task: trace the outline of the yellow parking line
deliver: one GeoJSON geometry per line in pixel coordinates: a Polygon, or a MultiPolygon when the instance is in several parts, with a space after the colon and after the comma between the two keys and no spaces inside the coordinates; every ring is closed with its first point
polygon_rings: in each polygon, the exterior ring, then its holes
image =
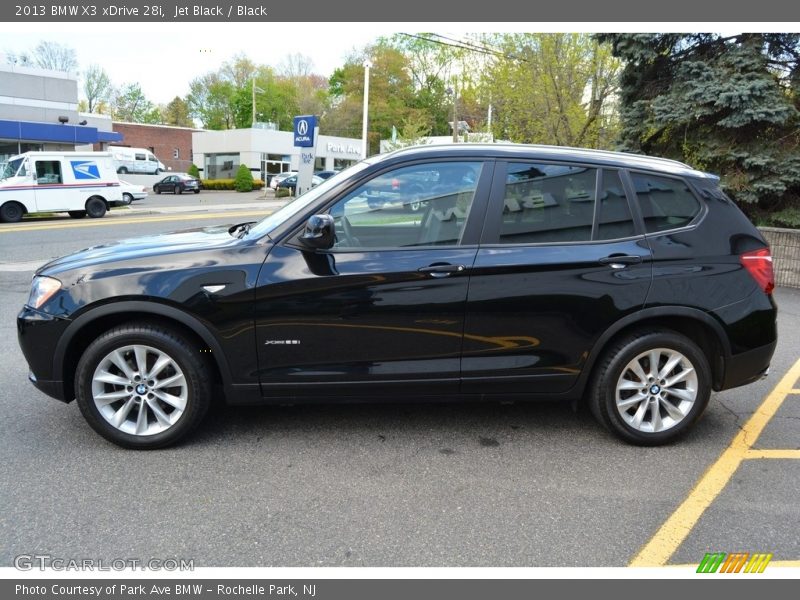
{"type": "Polygon", "coordinates": [[[705,511],[726,485],[766,425],[779,409],[786,396],[793,391],[793,387],[800,376],[800,359],[788,371],[734,438],[729,446],[703,475],[680,506],[676,509],[654,535],[631,561],[629,566],[664,566],[691,531],[705,511]]]}
{"type": "Polygon", "coordinates": [[[208,219],[217,219],[225,217],[251,216],[256,215],[261,217],[271,214],[271,210],[260,211],[255,209],[247,211],[225,211],[213,213],[184,213],[182,217],[177,215],[138,217],[124,217],[76,222],[71,220],[38,224],[13,225],[0,227],[0,233],[57,229],[88,227],[109,226],[115,224],[132,224],[146,222],[159,222],[208,219]]]}
{"type": "Polygon", "coordinates": [[[746,459],[800,459],[800,450],[794,449],[763,449],[759,450],[751,449],[746,452],[743,458],[746,459]]]}

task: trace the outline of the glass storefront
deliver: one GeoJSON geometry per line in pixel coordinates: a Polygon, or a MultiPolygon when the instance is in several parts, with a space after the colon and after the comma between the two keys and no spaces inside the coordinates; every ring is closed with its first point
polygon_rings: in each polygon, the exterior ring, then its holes
{"type": "Polygon", "coordinates": [[[291,170],[291,157],[287,155],[279,155],[263,153],[261,155],[261,180],[266,182],[267,186],[274,175],[281,173],[286,172],[291,170]]]}
{"type": "Polygon", "coordinates": [[[240,164],[240,153],[231,153],[225,154],[219,153],[217,154],[205,154],[204,174],[206,179],[234,179],[240,164]]]}

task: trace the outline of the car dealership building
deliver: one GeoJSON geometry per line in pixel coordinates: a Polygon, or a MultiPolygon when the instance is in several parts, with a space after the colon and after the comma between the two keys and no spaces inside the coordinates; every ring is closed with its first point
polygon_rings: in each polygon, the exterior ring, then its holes
{"type": "Polygon", "coordinates": [[[105,145],[122,140],[122,135],[113,131],[111,119],[78,113],[78,83],[76,74],[6,64],[0,58],[0,164],[5,163],[11,156],[28,151],[67,151],[90,148],[96,144],[105,145]]]}
{"type": "MultiPolygon", "coordinates": [[[[251,171],[254,177],[267,181],[275,174],[299,169],[301,148],[294,146],[293,132],[262,128],[249,128],[218,131],[202,131],[192,133],[193,162],[200,168],[202,178],[207,179],[235,178],[239,165],[244,163],[251,171]]],[[[316,147],[316,170],[342,169],[361,159],[361,139],[319,135],[316,147]]]]}

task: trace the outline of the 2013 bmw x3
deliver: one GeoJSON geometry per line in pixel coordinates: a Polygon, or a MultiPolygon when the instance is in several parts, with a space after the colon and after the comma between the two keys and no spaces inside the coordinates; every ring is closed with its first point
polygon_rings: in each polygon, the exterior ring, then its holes
{"type": "Polygon", "coordinates": [[[771,254],[763,237],[720,189],[718,178],[673,161],[618,153],[551,147],[467,144],[407,149],[361,161],[259,222],[201,228],[99,245],[48,263],[35,273],[29,300],[18,316],[18,335],[35,387],[64,402],[75,398],[88,423],[105,438],[129,448],[158,448],[178,441],[198,425],[213,399],[232,403],[294,403],[340,399],[439,398],[585,400],[600,423],[628,442],[645,445],[667,443],[686,431],[703,413],[711,392],[751,383],[766,374],[777,341],[771,254]],[[425,186],[387,187],[386,181],[425,181],[425,186]]]}

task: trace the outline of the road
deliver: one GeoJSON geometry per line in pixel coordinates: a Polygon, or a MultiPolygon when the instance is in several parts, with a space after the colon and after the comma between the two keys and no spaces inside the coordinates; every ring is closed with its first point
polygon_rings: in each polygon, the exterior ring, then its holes
{"type": "Polygon", "coordinates": [[[104,441],[85,424],[75,403],[64,405],[39,393],[26,380],[27,368],[16,343],[15,316],[25,300],[33,268],[52,257],[104,241],[174,229],[248,220],[275,208],[235,209],[239,197],[221,195],[205,212],[116,215],[79,228],[85,222],[57,218],[14,226],[0,225],[0,393],[2,466],[0,470],[0,566],[10,566],[18,554],[46,553],[63,558],[186,558],[205,566],[624,566],[649,547],[668,564],[697,564],[706,552],[773,552],[774,560],[800,567],[799,459],[800,382],[790,382],[777,411],[769,415],[754,448],[783,450],[737,463],[730,481],[700,498],[700,510],[687,525],[679,507],[746,424],[751,415],[800,357],[796,340],[800,325],[800,290],[778,289],[775,294],[780,307],[780,342],[769,378],[751,386],[715,394],[703,419],[682,442],[665,448],[635,448],[619,442],[599,428],[585,409],[574,415],[568,406],[533,404],[385,404],[378,398],[369,405],[216,409],[192,438],[179,447],[155,452],[127,452],[104,441]],[[655,535],[673,514],[681,535],[655,535]]]}

